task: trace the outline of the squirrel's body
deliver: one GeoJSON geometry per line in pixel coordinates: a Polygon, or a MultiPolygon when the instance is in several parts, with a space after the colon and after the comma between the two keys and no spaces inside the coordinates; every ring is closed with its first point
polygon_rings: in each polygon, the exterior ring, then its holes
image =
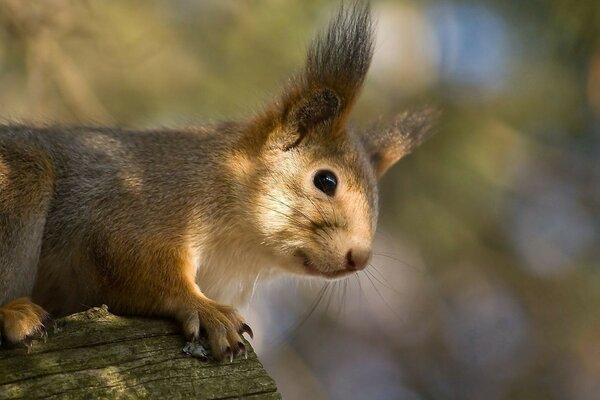
{"type": "MultiPolygon", "coordinates": [[[[268,273],[259,243],[252,243],[247,240],[257,235],[241,233],[249,228],[244,222],[243,208],[231,201],[244,190],[221,172],[232,165],[231,160],[241,148],[242,125],[227,124],[186,130],[131,131],[101,128],[38,128],[4,126],[0,130],[0,173],[12,181],[24,181],[17,175],[28,163],[37,172],[47,195],[40,205],[43,222],[43,234],[40,243],[27,245],[27,252],[40,251],[38,284],[32,296],[47,306],[48,311],[56,315],[74,312],[90,304],[96,304],[103,299],[102,281],[112,268],[133,278],[143,267],[140,263],[152,263],[153,253],[160,258],[163,246],[186,253],[195,268],[199,267],[203,258],[212,260],[202,264],[212,271],[198,270],[198,280],[204,293],[215,300],[238,305],[244,302],[259,272],[268,273]],[[112,252],[121,253],[127,258],[118,266],[102,265],[104,257],[112,258],[112,252]],[[13,161],[3,156],[4,151],[13,153],[16,146],[22,148],[23,156],[13,161]],[[256,261],[236,259],[233,249],[255,256],[256,261]],[[46,161],[41,165],[32,164],[28,156],[38,164],[40,159],[46,161]],[[118,243],[111,243],[111,238],[117,238],[118,243]]],[[[23,188],[22,197],[38,196],[41,190],[34,185],[23,188]]],[[[0,193],[0,199],[10,186],[9,181],[0,193]]],[[[116,276],[111,286],[121,281],[116,276]]],[[[26,279],[31,282],[35,276],[26,279]]]]}
{"type": "Polygon", "coordinates": [[[330,279],[349,275],[368,265],[377,218],[377,178],[429,133],[429,113],[403,113],[391,128],[356,133],[346,129],[347,119],[367,72],[373,51],[373,31],[368,6],[357,5],[341,11],[309,49],[306,67],[276,101],[249,120],[190,129],[141,131],[101,128],[2,126],[0,132],[0,337],[11,343],[21,343],[42,330],[47,310],[56,316],[104,303],[120,314],[169,316],[182,322],[185,337],[193,341],[207,333],[213,357],[232,356],[245,349],[240,335],[252,332],[232,306],[246,303],[257,280],[284,272],[330,279]]]}

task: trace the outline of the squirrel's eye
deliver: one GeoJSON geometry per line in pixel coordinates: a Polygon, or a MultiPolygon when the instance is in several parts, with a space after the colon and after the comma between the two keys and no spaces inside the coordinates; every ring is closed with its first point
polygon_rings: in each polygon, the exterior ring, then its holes
{"type": "Polygon", "coordinates": [[[314,178],[313,182],[315,186],[324,193],[329,196],[334,197],[337,186],[337,179],[336,175],[332,172],[327,170],[322,170],[317,172],[314,178]]]}

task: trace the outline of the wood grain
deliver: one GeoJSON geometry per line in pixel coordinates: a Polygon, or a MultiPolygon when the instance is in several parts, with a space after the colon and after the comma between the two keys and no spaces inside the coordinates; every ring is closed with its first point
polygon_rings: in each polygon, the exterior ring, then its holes
{"type": "Polygon", "coordinates": [[[120,317],[109,313],[106,308],[94,308],[84,312],[72,315],[57,321],[58,330],[49,327],[49,337],[46,343],[35,339],[29,353],[26,348],[0,349],[0,399],[35,398],[61,398],[74,399],[107,398],[145,398],[178,399],[182,398],[215,399],[246,398],[251,399],[281,399],[273,379],[269,377],[248,343],[248,358],[238,357],[231,363],[227,362],[219,363],[202,361],[183,354],[182,349],[184,343],[177,325],[168,320],[120,317]]]}

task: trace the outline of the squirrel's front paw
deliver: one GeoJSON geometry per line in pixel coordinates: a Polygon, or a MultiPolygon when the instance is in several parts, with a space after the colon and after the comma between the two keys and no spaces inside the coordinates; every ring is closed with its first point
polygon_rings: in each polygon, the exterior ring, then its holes
{"type": "Polygon", "coordinates": [[[0,344],[4,341],[11,345],[22,344],[26,345],[29,350],[32,340],[36,335],[45,340],[47,336],[46,330],[44,324],[49,318],[49,314],[41,307],[33,303],[27,298],[20,298],[0,307],[0,344]]]}
{"type": "Polygon", "coordinates": [[[184,312],[181,319],[183,323],[184,334],[189,341],[197,342],[202,335],[206,335],[210,348],[212,354],[215,359],[220,361],[227,357],[232,361],[234,356],[242,353],[246,354],[246,349],[242,337],[242,333],[248,333],[252,339],[253,332],[236,310],[231,307],[213,302],[209,300],[205,300],[200,302],[195,308],[184,312]]]}

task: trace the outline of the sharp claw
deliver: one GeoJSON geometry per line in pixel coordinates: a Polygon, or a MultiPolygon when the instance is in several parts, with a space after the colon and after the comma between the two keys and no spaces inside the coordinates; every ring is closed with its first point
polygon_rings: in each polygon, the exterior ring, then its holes
{"type": "Polygon", "coordinates": [[[248,324],[244,323],[243,323],[241,328],[239,332],[240,334],[247,333],[250,337],[252,340],[254,337],[254,335],[252,330],[248,324]]]}
{"type": "Polygon", "coordinates": [[[248,353],[246,348],[244,344],[245,343],[239,342],[238,345],[240,352],[243,352],[244,354],[244,358],[247,359],[247,355],[248,353]]]}
{"type": "Polygon", "coordinates": [[[23,339],[22,343],[26,346],[27,350],[27,354],[29,354],[33,346],[32,337],[30,336],[28,336],[23,339]]]}
{"type": "Polygon", "coordinates": [[[62,322],[60,325],[57,321],[58,320],[52,320],[53,333],[57,334],[61,332],[62,332],[63,326],[62,322]]]}
{"type": "Polygon", "coordinates": [[[44,325],[42,325],[39,330],[39,332],[40,336],[44,342],[45,343],[46,343],[48,336],[47,330],[46,329],[44,325]]]}
{"type": "Polygon", "coordinates": [[[234,356],[233,352],[229,346],[228,346],[225,351],[226,356],[228,353],[229,357],[229,362],[231,363],[233,362],[233,358],[234,356]]]}

